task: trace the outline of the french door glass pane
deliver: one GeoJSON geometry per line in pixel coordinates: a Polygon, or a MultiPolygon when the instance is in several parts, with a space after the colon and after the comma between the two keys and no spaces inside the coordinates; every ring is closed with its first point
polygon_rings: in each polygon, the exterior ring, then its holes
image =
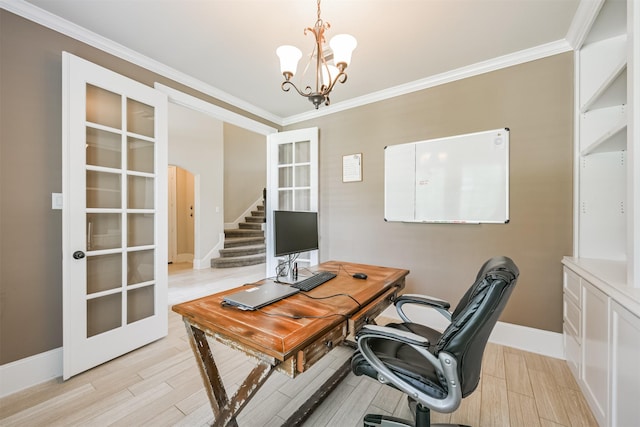
{"type": "Polygon", "coordinates": [[[295,192],[295,211],[299,210],[310,211],[310,189],[296,189],[295,192]]]}
{"type": "Polygon", "coordinates": [[[278,164],[281,165],[291,164],[293,161],[293,143],[286,143],[278,146],[278,164]]]}
{"type": "Polygon", "coordinates": [[[127,146],[128,152],[128,170],[133,171],[152,173],[154,172],[154,143],[152,142],[129,137],[127,146]]]}
{"type": "Polygon", "coordinates": [[[278,171],[279,173],[279,178],[278,187],[282,188],[283,187],[292,187],[294,183],[293,182],[293,169],[290,165],[285,167],[280,167],[278,171]]]}
{"type": "Polygon", "coordinates": [[[151,245],[154,243],[154,218],[153,214],[128,214],[128,247],[151,245]]]}
{"type": "Polygon", "coordinates": [[[87,170],[86,175],[86,208],[121,208],[121,175],[112,173],[87,170]]]}
{"type": "Polygon", "coordinates": [[[127,284],[130,285],[146,282],[154,280],[154,250],[146,250],[140,251],[129,252],[127,255],[127,264],[128,268],[127,275],[127,284]]]}
{"type": "Polygon", "coordinates": [[[88,84],[86,86],[86,121],[107,126],[118,129],[122,129],[122,105],[121,96],[117,94],[95,86],[88,84]]]}
{"type": "Polygon", "coordinates": [[[131,323],[154,315],[154,305],[155,301],[154,294],[154,286],[147,286],[139,288],[127,292],[127,323],[131,323]]]}
{"type": "Polygon", "coordinates": [[[293,210],[293,190],[279,190],[278,197],[278,209],[283,210],[293,210]]]}
{"type": "Polygon", "coordinates": [[[120,327],[122,323],[122,294],[118,293],[93,299],[87,300],[87,337],[94,336],[120,327]]]}
{"type": "Polygon", "coordinates": [[[87,256],[87,295],[121,287],[122,285],[122,253],[93,256],[87,256]]]}
{"type": "Polygon", "coordinates": [[[128,181],[128,209],[154,209],[154,178],[129,175],[127,179],[128,181]]]}
{"type": "Polygon", "coordinates": [[[130,132],[150,137],[154,137],[154,109],[153,107],[132,99],[127,99],[127,131],[130,132]]]}
{"type": "Polygon", "coordinates": [[[310,165],[304,165],[300,166],[295,166],[295,187],[308,187],[311,185],[310,178],[310,165]]]}
{"type": "Polygon", "coordinates": [[[295,154],[295,163],[306,163],[310,162],[310,141],[302,141],[296,143],[295,154]]]}
{"type": "Polygon", "coordinates": [[[86,163],[89,165],[100,166],[118,169],[122,167],[121,145],[121,135],[112,132],[86,127],[86,163]]]}
{"type": "Polygon", "coordinates": [[[121,214],[117,213],[92,213],[86,215],[87,245],[87,251],[121,248],[122,236],[121,214]]]}

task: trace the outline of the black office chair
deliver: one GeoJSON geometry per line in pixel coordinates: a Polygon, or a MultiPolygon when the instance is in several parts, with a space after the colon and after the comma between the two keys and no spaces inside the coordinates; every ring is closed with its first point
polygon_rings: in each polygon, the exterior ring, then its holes
{"type": "Polygon", "coordinates": [[[519,274],[518,268],[509,257],[493,257],[482,266],[473,284],[460,300],[453,313],[449,313],[450,304],[445,301],[418,295],[404,295],[397,298],[394,304],[403,322],[390,324],[386,326],[366,325],[357,335],[358,349],[352,358],[352,370],[357,375],[366,375],[398,389],[408,395],[410,407],[415,409],[415,422],[376,414],[367,414],[364,419],[364,426],[430,426],[430,409],[444,413],[454,412],[459,406],[462,399],[473,392],[479,383],[483,353],[490,334],[510,296],[519,274]],[[420,304],[437,310],[450,320],[449,326],[441,333],[426,326],[411,322],[402,310],[405,304],[420,304]]]}

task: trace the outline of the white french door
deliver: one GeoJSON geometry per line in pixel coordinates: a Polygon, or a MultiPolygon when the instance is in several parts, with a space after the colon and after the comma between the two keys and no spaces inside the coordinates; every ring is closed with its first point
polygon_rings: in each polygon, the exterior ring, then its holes
{"type": "MultiPolygon", "coordinates": [[[[268,148],[267,157],[267,262],[267,278],[275,275],[278,259],[274,257],[273,232],[273,210],[302,211],[318,211],[318,128],[308,128],[298,130],[268,134],[267,139],[268,148]]],[[[297,261],[301,267],[317,265],[318,261],[318,250],[301,254],[297,261]]]]}
{"type": "Polygon", "coordinates": [[[65,52],[63,60],[63,379],[70,377],[167,335],[168,316],[167,293],[167,97],[151,88],[65,52]]]}

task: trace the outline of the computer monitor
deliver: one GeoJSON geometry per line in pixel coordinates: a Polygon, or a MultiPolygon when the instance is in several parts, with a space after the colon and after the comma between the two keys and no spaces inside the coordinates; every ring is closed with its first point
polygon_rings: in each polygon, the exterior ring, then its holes
{"type": "Polygon", "coordinates": [[[299,211],[288,211],[276,210],[274,213],[274,255],[277,257],[296,254],[318,249],[318,223],[317,212],[299,211]]]}

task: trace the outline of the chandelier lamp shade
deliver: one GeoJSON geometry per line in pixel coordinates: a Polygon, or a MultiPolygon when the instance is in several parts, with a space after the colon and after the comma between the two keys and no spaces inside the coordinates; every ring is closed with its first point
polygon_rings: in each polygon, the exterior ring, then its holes
{"type": "Polygon", "coordinates": [[[344,83],[348,79],[345,71],[351,60],[352,53],[358,43],[353,36],[346,34],[340,34],[333,37],[329,43],[329,48],[326,48],[325,31],[330,28],[330,24],[321,20],[320,0],[317,0],[317,20],[314,27],[308,27],[304,30],[304,34],[311,32],[315,38],[315,43],[307,64],[300,77],[300,81],[297,86],[293,83],[292,79],[297,72],[298,63],[302,56],[302,52],[296,47],[288,45],[281,46],[275,51],[280,59],[280,68],[285,80],[281,85],[283,91],[288,92],[292,87],[302,96],[310,100],[317,110],[321,104],[330,105],[329,95],[337,82],[344,83]],[[315,74],[308,78],[313,81],[306,85],[304,89],[299,89],[305,84],[301,83],[307,72],[315,74]]]}

